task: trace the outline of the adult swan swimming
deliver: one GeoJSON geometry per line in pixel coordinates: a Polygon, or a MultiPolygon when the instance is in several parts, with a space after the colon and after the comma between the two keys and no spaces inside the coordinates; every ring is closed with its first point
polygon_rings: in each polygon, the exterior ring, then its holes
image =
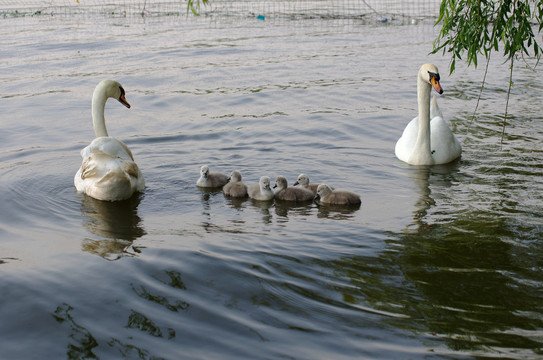
{"type": "Polygon", "coordinates": [[[142,191],[145,185],[143,175],[134,161],[133,155],[127,146],[120,141],[109,136],[106,128],[104,114],[105,105],[108,98],[114,98],[129,109],[131,107],[125,98],[125,92],[123,88],[118,82],[110,80],[104,80],[97,85],[94,91],[92,101],[92,112],[93,126],[96,137],[91,143],[81,151],[82,163],[74,178],[74,183],[77,190],[97,199],[102,200],[114,201],[128,199],[137,191],[142,191]]]}
{"type": "Polygon", "coordinates": [[[395,153],[397,158],[411,165],[423,165],[446,164],[460,157],[461,153],[461,146],[449,127],[448,123],[443,119],[441,111],[437,105],[437,101],[434,96],[431,108],[430,103],[430,98],[432,86],[439,94],[443,94],[443,90],[439,82],[440,78],[438,70],[436,66],[432,64],[425,64],[419,69],[417,80],[418,110],[418,117],[415,117],[406,127],[402,135],[395,145],[395,153]]]}

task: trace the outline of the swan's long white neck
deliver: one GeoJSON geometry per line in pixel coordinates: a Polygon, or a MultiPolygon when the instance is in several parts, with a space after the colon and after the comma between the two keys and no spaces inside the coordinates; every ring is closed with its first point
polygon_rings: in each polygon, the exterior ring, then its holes
{"type": "Polygon", "coordinates": [[[418,107],[418,133],[416,142],[408,163],[422,165],[430,165],[434,163],[431,151],[430,130],[430,98],[432,86],[423,79],[419,72],[417,83],[418,107]]]}
{"type": "Polygon", "coordinates": [[[101,85],[95,89],[93,94],[92,101],[92,115],[94,132],[96,137],[107,137],[108,133],[106,128],[104,115],[105,105],[108,98],[104,89],[101,85]]]}

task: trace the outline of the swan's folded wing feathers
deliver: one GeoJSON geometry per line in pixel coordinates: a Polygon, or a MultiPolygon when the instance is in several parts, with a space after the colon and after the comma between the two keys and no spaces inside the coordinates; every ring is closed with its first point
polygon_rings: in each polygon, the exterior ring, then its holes
{"type": "Polygon", "coordinates": [[[128,198],[132,194],[130,178],[126,174],[119,170],[112,170],[102,177],[99,181],[95,182],[90,190],[92,192],[91,196],[100,199],[114,200],[118,200],[128,198]],[[116,189],[115,195],[112,199],[111,189],[116,189]]]}
{"type": "Polygon", "coordinates": [[[131,151],[123,142],[119,141],[119,142],[122,146],[132,161],[134,161],[134,159],[133,155],[131,151]]]}
{"type": "Polygon", "coordinates": [[[123,161],[123,168],[126,173],[130,176],[135,177],[133,178],[137,179],[139,175],[139,169],[136,163],[135,162],[123,161]]]}
{"type": "Polygon", "coordinates": [[[115,138],[109,137],[101,137],[93,140],[91,144],[84,149],[83,149],[81,153],[82,157],[85,157],[97,152],[101,152],[108,155],[112,157],[117,157],[122,158],[128,160],[134,161],[133,155],[128,147],[124,143],[119,140],[115,138]]]}
{"type": "Polygon", "coordinates": [[[111,170],[100,179],[100,180],[95,183],[95,185],[99,187],[103,187],[105,186],[110,187],[112,182],[113,183],[118,184],[123,184],[127,183],[130,184],[130,180],[127,175],[120,171],[111,170]]]}
{"type": "Polygon", "coordinates": [[[81,165],[82,170],[81,177],[83,179],[89,178],[95,176],[97,176],[100,171],[104,168],[103,164],[112,157],[106,154],[96,147],[92,152],[89,153],[87,157],[83,159],[82,166],[81,165]]]}
{"type": "Polygon", "coordinates": [[[96,169],[96,165],[94,161],[91,157],[87,157],[83,162],[81,166],[81,179],[84,179],[95,176],[97,172],[96,169]]]}

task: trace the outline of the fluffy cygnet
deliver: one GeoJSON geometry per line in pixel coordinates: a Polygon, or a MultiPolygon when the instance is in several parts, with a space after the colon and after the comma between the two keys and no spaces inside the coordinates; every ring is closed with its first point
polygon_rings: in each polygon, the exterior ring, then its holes
{"type": "MultiPolygon", "coordinates": [[[[310,183],[309,177],[305,174],[304,175],[303,173],[298,176],[297,181],[292,185],[294,186],[298,185],[311,191],[315,196],[317,193],[317,189],[320,184],[319,183],[315,183],[311,184],[310,183]]],[[[333,191],[333,189],[335,188],[331,187],[333,191]]]]}
{"type": "Polygon", "coordinates": [[[332,190],[332,188],[326,184],[320,184],[317,189],[316,201],[323,204],[338,205],[357,205],[361,204],[360,196],[350,191],[342,190],[332,190]]]}
{"type": "Polygon", "coordinates": [[[270,187],[270,178],[267,176],[262,176],[258,184],[254,184],[248,187],[248,193],[249,197],[255,200],[259,200],[264,201],[270,200],[274,198],[274,193],[270,187]]]}
{"type": "Polygon", "coordinates": [[[212,188],[216,188],[224,186],[228,181],[228,177],[226,174],[215,172],[210,172],[208,165],[202,165],[200,172],[201,175],[197,182],[197,187],[212,188]]]}
{"type": "Polygon", "coordinates": [[[274,186],[275,192],[275,199],[279,200],[299,202],[308,201],[312,200],[315,196],[312,191],[307,189],[303,188],[288,187],[287,180],[284,176],[279,176],[276,178],[276,182],[274,186]]]}
{"type": "Polygon", "coordinates": [[[223,191],[225,196],[235,197],[236,198],[240,198],[247,197],[248,193],[247,192],[247,187],[242,181],[242,177],[241,173],[237,170],[233,170],[230,176],[229,182],[223,187],[223,191]]]}

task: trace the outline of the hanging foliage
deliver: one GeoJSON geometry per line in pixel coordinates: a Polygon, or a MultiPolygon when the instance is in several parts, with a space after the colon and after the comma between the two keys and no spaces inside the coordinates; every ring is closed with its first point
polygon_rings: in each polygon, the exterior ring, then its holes
{"type": "Polygon", "coordinates": [[[443,0],[440,7],[440,15],[437,23],[443,25],[434,45],[433,53],[440,51],[451,54],[450,73],[454,72],[457,60],[464,60],[469,65],[477,66],[478,55],[482,54],[487,58],[493,50],[498,51],[501,44],[504,57],[510,60],[520,53],[537,57],[538,61],[541,56],[542,50],[534,34],[534,29],[539,33],[543,26],[543,1],[517,0],[443,0]]]}

